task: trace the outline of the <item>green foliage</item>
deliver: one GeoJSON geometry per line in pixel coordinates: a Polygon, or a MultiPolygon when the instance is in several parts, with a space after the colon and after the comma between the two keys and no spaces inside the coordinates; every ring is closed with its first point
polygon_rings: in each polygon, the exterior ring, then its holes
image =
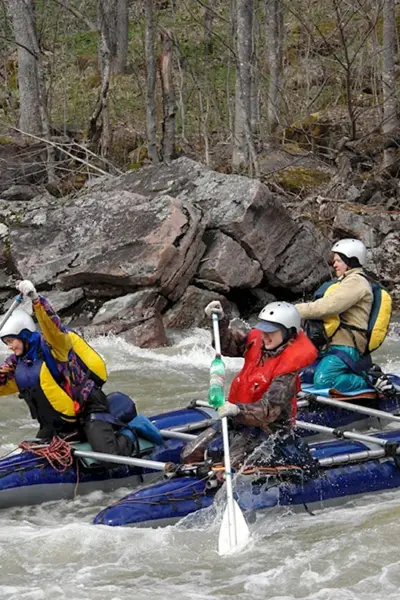
{"type": "Polygon", "coordinates": [[[72,35],[65,38],[66,43],[76,55],[88,55],[93,57],[97,57],[98,37],[98,33],[95,31],[86,31],[84,32],[78,31],[72,35]]]}
{"type": "Polygon", "coordinates": [[[317,188],[323,184],[327,183],[330,179],[330,175],[325,172],[315,169],[311,169],[300,167],[290,167],[279,172],[274,175],[274,180],[278,182],[285,190],[297,194],[308,192],[313,189],[317,188]]]}
{"type": "MultiPolygon", "coordinates": [[[[213,0],[212,50],[206,44],[204,21],[205,3],[177,0],[156,11],[156,55],[161,53],[159,30],[166,28],[174,39],[174,58],[173,65],[176,99],[177,143],[202,159],[206,135],[211,155],[218,152],[217,148],[231,141],[234,116],[236,47],[232,32],[231,1],[213,0]]],[[[316,151],[332,141],[331,114],[343,129],[336,134],[343,136],[348,119],[343,62],[344,50],[333,5],[330,0],[291,0],[286,6],[284,15],[286,36],[284,50],[285,69],[282,93],[280,141],[299,148],[316,151]],[[313,120],[313,114],[323,113],[323,119],[313,120]]],[[[70,128],[81,130],[84,138],[98,98],[101,80],[98,65],[98,31],[88,31],[86,24],[52,0],[35,0],[35,11],[42,52],[41,56],[48,89],[49,107],[52,124],[62,129],[66,122],[70,128]]],[[[109,93],[109,113],[112,129],[125,128],[145,140],[146,108],[146,65],[144,51],[144,0],[138,0],[130,4],[128,66],[126,74],[112,77],[109,93]]],[[[382,38],[382,19],[378,20],[376,31],[366,35],[375,8],[367,13],[362,1],[355,4],[347,3],[345,29],[347,49],[352,62],[351,85],[355,106],[371,107],[372,129],[381,119],[375,96],[362,97],[364,88],[380,89],[379,61],[374,44],[382,38]],[[363,51],[355,55],[360,46],[363,40],[363,51]]],[[[257,57],[256,72],[259,85],[260,117],[260,136],[262,143],[268,130],[267,113],[269,67],[265,51],[266,27],[264,10],[256,9],[254,53],[257,57]]],[[[123,141],[112,146],[112,158],[122,166],[139,167],[147,158],[132,158],[123,141]]],[[[97,1],[75,3],[93,23],[97,22],[97,1]]],[[[162,105],[160,83],[157,79],[157,103],[158,139],[161,139],[162,105]]],[[[7,74],[7,90],[17,90],[17,68],[7,74]]],[[[18,117],[16,106],[5,115],[9,123],[15,123],[18,117]]],[[[400,13],[396,19],[400,34],[400,13]]]]}

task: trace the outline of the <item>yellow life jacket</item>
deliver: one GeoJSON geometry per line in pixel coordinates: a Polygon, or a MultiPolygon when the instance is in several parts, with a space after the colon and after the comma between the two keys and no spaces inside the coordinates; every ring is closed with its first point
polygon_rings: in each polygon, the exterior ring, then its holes
{"type": "Polygon", "coordinates": [[[38,420],[41,426],[52,427],[56,422],[65,421],[73,424],[76,420],[76,413],[73,401],[67,390],[60,385],[67,382],[61,373],[55,371],[53,376],[53,365],[57,364],[54,358],[48,359],[50,351],[44,343],[36,359],[30,362],[18,360],[14,375],[20,397],[24,398],[30,409],[32,417],[38,420]]]}
{"type": "MultiPolygon", "coordinates": [[[[371,353],[381,346],[387,334],[391,318],[392,310],[392,300],[390,294],[383,285],[375,281],[371,281],[367,274],[359,273],[368,280],[371,286],[373,294],[373,302],[369,318],[367,329],[362,329],[357,327],[342,323],[339,315],[330,316],[323,319],[323,325],[327,338],[331,339],[337,330],[341,327],[348,329],[365,333],[367,340],[367,344],[365,354],[371,353]]],[[[329,282],[325,282],[314,294],[315,300],[331,293],[340,285],[340,281],[336,280],[329,282]]]]}
{"type": "Polygon", "coordinates": [[[82,367],[89,373],[90,371],[90,378],[94,380],[96,384],[100,387],[107,381],[108,375],[105,360],[79,335],[73,331],[68,332],[71,342],[73,352],[77,355],[82,367]]]}

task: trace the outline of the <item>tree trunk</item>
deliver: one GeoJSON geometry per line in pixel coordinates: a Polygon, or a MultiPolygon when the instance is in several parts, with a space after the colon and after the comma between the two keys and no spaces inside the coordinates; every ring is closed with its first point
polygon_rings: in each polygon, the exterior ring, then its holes
{"type": "Polygon", "coordinates": [[[126,69],[128,50],[128,33],[129,23],[128,0],[117,0],[117,42],[116,55],[114,69],[116,73],[124,73],[126,69]]]}
{"type": "Polygon", "coordinates": [[[397,137],[399,122],[397,115],[397,105],[396,82],[395,66],[397,57],[397,38],[396,31],[395,0],[384,0],[383,5],[383,26],[382,69],[383,112],[383,121],[382,130],[387,138],[386,143],[389,147],[384,150],[383,167],[388,168],[396,159],[399,153],[395,145],[391,145],[390,138],[397,137]]]}
{"type": "Polygon", "coordinates": [[[105,65],[104,48],[102,48],[102,35],[106,41],[108,57],[112,71],[114,71],[116,65],[118,41],[117,42],[118,20],[118,5],[117,0],[99,0],[98,5],[98,17],[100,34],[99,55],[99,66],[101,73],[105,65]]]}
{"type": "Polygon", "coordinates": [[[205,51],[207,55],[212,55],[213,51],[213,34],[212,27],[215,14],[210,0],[203,5],[205,6],[204,19],[204,41],[205,51]]]}
{"type": "MultiPolygon", "coordinates": [[[[50,142],[51,133],[47,109],[47,99],[46,88],[40,58],[40,50],[37,35],[33,0],[9,0],[9,7],[12,15],[15,39],[18,45],[18,78],[20,97],[20,112],[19,127],[23,132],[36,135],[50,142]]],[[[47,157],[46,166],[48,181],[54,185],[57,181],[55,170],[55,152],[53,144],[48,144],[46,150],[47,157]]]]}
{"type": "Polygon", "coordinates": [[[110,47],[114,42],[113,34],[109,19],[111,9],[109,0],[100,0],[99,5],[100,36],[99,51],[99,56],[102,80],[98,99],[96,107],[90,119],[89,130],[89,138],[92,142],[99,143],[102,157],[108,156],[111,139],[108,109],[108,95],[110,83],[111,69],[111,54],[110,47]],[[98,127],[97,123],[101,117],[101,123],[98,127]]]}
{"type": "Polygon", "coordinates": [[[173,79],[173,61],[172,52],[173,44],[170,32],[165,29],[161,31],[162,51],[160,59],[160,75],[162,88],[163,106],[163,120],[162,129],[163,133],[162,140],[162,153],[163,161],[171,161],[175,156],[176,115],[176,106],[175,93],[173,79]]]}
{"type": "Polygon", "coordinates": [[[159,162],[157,150],[157,139],[156,135],[157,129],[156,106],[156,78],[157,72],[154,48],[155,39],[154,28],[153,0],[147,0],[145,4],[145,43],[146,65],[147,102],[146,107],[147,144],[148,150],[148,155],[151,160],[155,164],[159,162]]]}
{"type": "Polygon", "coordinates": [[[252,59],[253,35],[253,0],[237,0],[236,11],[236,50],[237,54],[236,61],[235,117],[232,163],[233,170],[238,171],[244,168],[254,165],[257,172],[257,161],[251,131],[252,68],[251,59],[252,59]]]}
{"type": "Polygon", "coordinates": [[[269,71],[269,81],[267,107],[268,128],[271,135],[275,134],[279,124],[282,86],[283,64],[283,38],[284,34],[283,11],[283,5],[282,0],[266,0],[265,7],[267,38],[266,42],[267,48],[267,56],[269,71]]]}
{"type": "Polygon", "coordinates": [[[43,128],[40,107],[40,94],[38,76],[38,68],[39,56],[36,52],[37,40],[32,39],[29,23],[34,22],[34,5],[33,0],[8,0],[9,12],[12,20],[14,35],[18,50],[18,83],[20,102],[19,129],[27,133],[31,133],[40,136],[43,134],[43,128]]]}

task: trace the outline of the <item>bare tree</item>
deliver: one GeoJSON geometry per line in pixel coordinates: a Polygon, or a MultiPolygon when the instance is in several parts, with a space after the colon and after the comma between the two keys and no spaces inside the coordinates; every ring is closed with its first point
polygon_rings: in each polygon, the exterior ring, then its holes
{"type": "Polygon", "coordinates": [[[117,0],[117,26],[116,30],[117,44],[116,53],[113,70],[117,73],[123,73],[126,69],[128,50],[128,31],[129,23],[128,4],[128,0],[117,0]]]}
{"type": "Polygon", "coordinates": [[[8,5],[9,11],[12,21],[14,36],[18,50],[18,84],[20,101],[19,127],[22,131],[39,135],[43,135],[43,127],[41,115],[41,101],[39,84],[38,75],[38,69],[40,58],[40,54],[37,50],[37,38],[35,32],[32,40],[32,33],[35,31],[33,26],[34,20],[34,5],[33,0],[8,0],[8,5]]]}
{"type": "Polygon", "coordinates": [[[89,138],[94,142],[100,142],[101,155],[105,158],[108,154],[111,140],[108,109],[108,96],[110,83],[111,69],[111,58],[112,54],[110,47],[115,51],[115,31],[111,25],[109,19],[114,10],[114,0],[99,0],[99,4],[98,8],[99,12],[100,33],[99,55],[101,71],[101,85],[96,107],[90,119],[89,128],[89,138]],[[98,125],[99,118],[101,121],[100,125],[98,125]]]}
{"type": "Polygon", "coordinates": [[[377,24],[379,13],[379,2],[374,3],[378,8],[375,17],[366,20],[366,26],[354,26],[360,15],[360,9],[367,3],[359,0],[355,3],[350,3],[343,0],[331,0],[333,10],[335,17],[338,36],[340,42],[339,47],[335,47],[334,38],[332,33],[328,34],[324,33],[321,27],[315,22],[313,24],[321,37],[328,53],[340,66],[344,73],[344,83],[348,116],[350,126],[349,131],[351,140],[355,140],[357,132],[357,120],[359,115],[356,109],[354,100],[355,76],[354,72],[357,58],[365,47],[377,24]]]}
{"type": "Polygon", "coordinates": [[[98,27],[100,40],[99,47],[99,65],[101,73],[105,65],[104,44],[103,37],[106,42],[107,48],[108,59],[110,63],[110,68],[113,72],[116,63],[118,40],[117,42],[118,22],[118,5],[117,0],[99,0],[97,5],[98,15],[98,27]]]}
{"type": "Polygon", "coordinates": [[[232,168],[236,171],[246,167],[254,167],[257,174],[258,168],[256,154],[251,129],[252,94],[255,94],[252,87],[253,79],[252,72],[253,68],[252,61],[253,35],[253,15],[254,9],[253,0],[237,0],[236,7],[236,73],[234,137],[232,161],[232,168]]]}
{"type": "Polygon", "coordinates": [[[146,75],[147,93],[146,97],[147,101],[146,106],[147,143],[148,149],[148,155],[153,163],[158,163],[158,159],[156,133],[157,129],[156,110],[156,78],[157,72],[154,45],[155,40],[154,25],[153,0],[147,0],[145,3],[145,43],[146,65],[146,75]]]}
{"type": "Polygon", "coordinates": [[[162,51],[159,63],[162,92],[163,101],[162,144],[162,153],[163,161],[168,161],[173,159],[175,155],[176,119],[176,104],[173,77],[173,55],[172,57],[173,42],[170,31],[162,28],[161,33],[162,51]]]}
{"type": "Polygon", "coordinates": [[[206,0],[204,3],[205,12],[204,10],[204,42],[206,53],[210,55],[213,53],[213,32],[212,30],[215,13],[210,0],[206,0]]]}
{"type": "MultiPolygon", "coordinates": [[[[383,30],[382,53],[382,80],[383,102],[383,122],[382,129],[384,133],[389,138],[398,132],[399,122],[397,115],[397,105],[396,80],[395,65],[398,52],[397,43],[395,5],[395,0],[383,0],[383,30]]],[[[384,152],[383,166],[386,168],[392,164],[398,154],[398,150],[394,144],[387,143],[384,152]]]]}
{"type": "Polygon", "coordinates": [[[269,71],[269,80],[267,106],[268,131],[273,135],[276,131],[279,123],[282,88],[283,62],[283,45],[284,33],[283,10],[283,4],[282,0],[266,0],[265,4],[266,26],[266,38],[267,56],[269,71]]]}
{"type": "MultiPolygon", "coordinates": [[[[40,49],[37,34],[33,0],[9,0],[8,5],[12,18],[14,34],[18,49],[18,82],[20,97],[20,109],[19,128],[22,132],[41,136],[46,140],[50,141],[50,128],[47,110],[47,103],[46,90],[40,56],[40,49]]],[[[47,175],[50,183],[55,183],[57,179],[54,166],[55,156],[53,145],[47,144],[47,175]]]]}

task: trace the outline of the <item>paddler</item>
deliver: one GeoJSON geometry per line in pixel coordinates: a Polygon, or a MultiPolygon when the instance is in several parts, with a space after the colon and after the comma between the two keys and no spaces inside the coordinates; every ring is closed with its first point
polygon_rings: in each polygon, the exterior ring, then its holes
{"type": "MultiPolygon", "coordinates": [[[[218,411],[220,417],[229,417],[235,430],[232,436],[231,455],[232,463],[237,466],[242,464],[248,455],[270,436],[275,433],[274,460],[285,460],[286,450],[290,448],[291,455],[286,457],[289,462],[306,460],[312,462],[308,449],[292,431],[297,411],[297,394],[300,390],[299,370],[312,363],[317,358],[317,350],[300,328],[301,318],[295,306],[286,302],[274,302],[266,305],[259,315],[259,322],[253,329],[239,328],[225,318],[220,301],[211,301],[204,310],[208,318],[215,314],[220,318],[221,350],[223,355],[235,357],[244,356],[244,365],[240,372],[234,379],[231,385],[227,402],[218,411]]],[[[204,460],[204,452],[219,432],[216,428],[210,428],[183,449],[182,460],[187,463],[204,460]]]]}
{"type": "Polygon", "coordinates": [[[109,421],[98,418],[109,413],[108,399],[101,388],[101,379],[106,368],[103,359],[83,340],[87,352],[91,351],[96,354],[92,363],[99,366],[98,375],[87,368],[73,348],[74,339],[62,324],[60,319],[46,298],[38,294],[32,282],[27,279],[18,283],[17,288],[22,295],[31,298],[34,314],[40,326],[41,334],[37,329],[34,321],[30,315],[21,308],[17,308],[7,320],[0,331],[0,337],[12,353],[0,367],[0,396],[17,393],[27,402],[33,419],[38,420],[40,427],[36,437],[47,440],[56,435],[69,438],[76,437],[77,431],[83,432],[93,451],[130,456],[133,450],[133,442],[128,436],[118,433],[109,421]]]}

